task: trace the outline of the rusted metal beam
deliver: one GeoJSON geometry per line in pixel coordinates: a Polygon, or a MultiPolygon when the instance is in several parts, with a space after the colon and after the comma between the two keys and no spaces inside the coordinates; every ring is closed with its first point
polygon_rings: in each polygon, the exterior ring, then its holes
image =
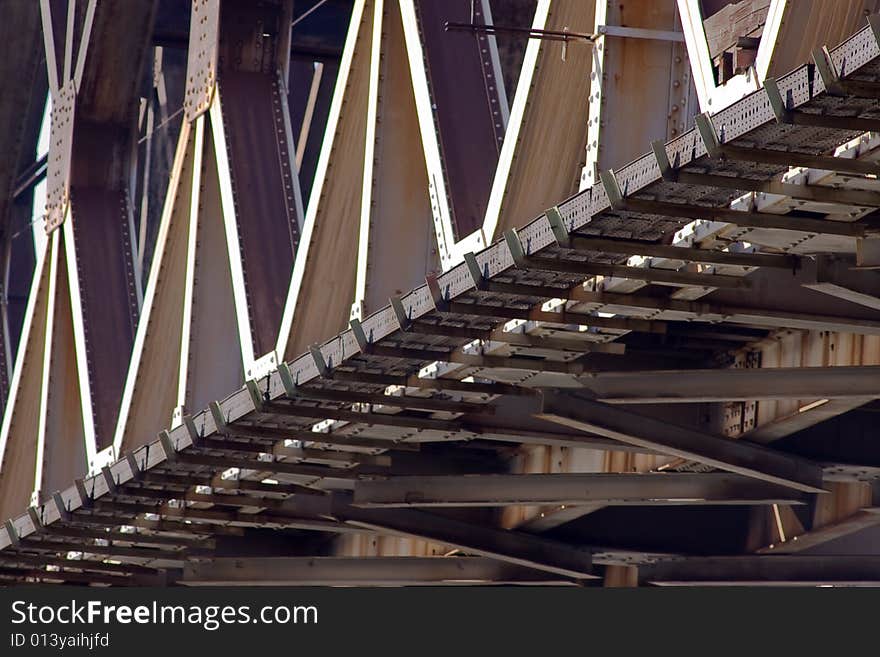
{"type": "Polygon", "coordinates": [[[569,578],[484,557],[402,557],[269,557],[242,559],[215,559],[187,563],[180,583],[186,586],[389,586],[504,584],[572,583],[569,578]]]}
{"type": "Polygon", "coordinates": [[[612,405],[593,401],[569,393],[545,393],[543,412],[539,414],[542,419],[628,443],[649,447],[669,455],[697,461],[720,469],[810,493],[822,492],[822,469],[816,464],[799,457],[741,441],[724,439],[698,430],[672,424],[644,415],[633,413],[612,405]]]}
{"type": "Polygon", "coordinates": [[[519,532],[496,529],[485,525],[464,522],[443,516],[407,509],[365,509],[353,507],[340,498],[335,512],[348,523],[383,533],[416,537],[442,544],[455,546],[466,552],[578,579],[594,577],[589,551],[546,539],[519,532]]]}
{"type": "Polygon", "coordinates": [[[786,487],[760,482],[750,478],[723,473],[664,473],[632,474],[604,473],[562,474],[512,474],[391,477],[385,480],[356,482],[353,505],[367,507],[445,507],[535,505],[567,506],[572,505],[697,505],[800,504],[804,496],[786,487]]]}
{"type": "Polygon", "coordinates": [[[601,401],[618,404],[665,403],[696,403],[700,402],[775,399],[828,399],[863,398],[875,395],[880,396],[880,366],[832,366],[816,367],[732,368],[654,371],[604,372],[586,375],[580,379],[585,387],[601,401]]]}

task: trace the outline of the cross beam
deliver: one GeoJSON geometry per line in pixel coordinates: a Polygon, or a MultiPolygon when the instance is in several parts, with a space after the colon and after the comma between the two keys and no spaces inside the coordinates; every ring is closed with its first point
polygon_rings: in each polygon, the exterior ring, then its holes
{"type": "Polygon", "coordinates": [[[534,505],[707,505],[730,504],[800,504],[803,496],[789,488],[727,473],[646,473],[640,474],[594,473],[574,474],[514,474],[393,477],[385,480],[360,481],[355,484],[354,505],[366,507],[444,507],[534,505]]]}
{"type": "Polygon", "coordinates": [[[814,280],[804,283],[804,287],[853,303],[868,307],[880,311],[880,273],[874,271],[858,270],[854,269],[851,262],[827,256],[819,256],[817,260],[816,275],[814,280]]]}
{"type": "Polygon", "coordinates": [[[719,401],[739,401],[769,399],[862,398],[880,395],[880,366],[832,366],[828,367],[796,367],[784,368],[667,370],[627,372],[603,372],[581,376],[581,381],[597,398],[610,403],[634,404],[649,403],[689,403],[719,401]]]}
{"type": "Polygon", "coordinates": [[[185,564],[181,584],[189,586],[326,586],[384,586],[511,584],[572,583],[568,578],[483,557],[260,557],[245,559],[222,558],[185,564]]]}
{"type": "Polygon", "coordinates": [[[546,392],[544,399],[544,410],[538,416],[549,421],[625,442],[655,449],[669,455],[700,462],[720,469],[811,493],[822,492],[822,470],[817,464],[801,458],[741,441],[730,440],[697,430],[668,423],[658,419],[624,410],[609,404],[593,401],[568,393],[546,392]]]}

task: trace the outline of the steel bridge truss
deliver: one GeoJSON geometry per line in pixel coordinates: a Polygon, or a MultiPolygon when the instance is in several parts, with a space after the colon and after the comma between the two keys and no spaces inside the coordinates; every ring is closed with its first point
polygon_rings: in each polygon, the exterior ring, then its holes
{"type": "MultiPolygon", "coordinates": [[[[810,62],[773,78],[764,66],[760,84],[723,108],[686,120],[687,102],[653,112],[646,99],[638,126],[623,109],[639,91],[668,99],[699,92],[701,102],[724,96],[689,79],[700,29],[686,2],[650,14],[642,1],[630,4],[650,17],[637,34],[615,25],[621,8],[572,0],[538,0],[530,27],[597,34],[592,44],[524,43],[518,81],[509,98],[500,61],[506,46],[487,34],[457,34],[461,50],[450,48],[441,23],[466,19],[455,2],[356,0],[309,192],[301,182],[303,126],[291,121],[291,89],[306,89],[311,109],[320,80],[290,82],[293,3],[193,0],[180,132],[149,270],[140,268],[135,212],[129,199],[130,124],[143,58],[113,58],[122,45],[145,54],[155,3],[46,2],[40,9],[52,103],[45,246],[38,251],[0,433],[0,575],[0,580],[103,584],[583,584],[877,583],[879,558],[847,546],[880,525],[880,453],[864,444],[808,438],[872,408],[880,395],[880,189],[880,18],[876,15],[835,48],[816,47],[810,62]],[[665,57],[661,70],[608,85],[627,59],[618,54],[665,57]],[[669,539],[651,518],[683,527],[669,539]],[[717,517],[724,543],[703,536],[717,517]],[[630,139],[652,150],[613,170],[635,154],[630,139]]],[[[774,1],[765,37],[786,46],[776,13],[792,8],[774,1]]],[[[475,23],[492,24],[494,2],[475,2],[475,23]]]]}

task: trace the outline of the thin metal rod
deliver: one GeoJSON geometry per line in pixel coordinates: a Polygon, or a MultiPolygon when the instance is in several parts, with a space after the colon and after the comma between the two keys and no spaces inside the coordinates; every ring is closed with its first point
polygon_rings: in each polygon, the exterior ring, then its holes
{"type": "Polygon", "coordinates": [[[326,0],[320,0],[318,3],[293,20],[291,23],[291,27],[295,26],[310,15],[312,13],[318,9],[328,1],[326,0]]]}
{"type": "Polygon", "coordinates": [[[507,26],[451,22],[447,21],[444,26],[446,31],[459,31],[482,32],[489,34],[509,33],[526,35],[530,38],[561,41],[566,42],[573,39],[583,39],[591,43],[595,41],[597,35],[584,33],[526,28],[507,26]]]}
{"type": "Polygon", "coordinates": [[[16,181],[12,195],[15,199],[28,191],[45,179],[47,171],[48,153],[38,159],[19,175],[16,181]]]}

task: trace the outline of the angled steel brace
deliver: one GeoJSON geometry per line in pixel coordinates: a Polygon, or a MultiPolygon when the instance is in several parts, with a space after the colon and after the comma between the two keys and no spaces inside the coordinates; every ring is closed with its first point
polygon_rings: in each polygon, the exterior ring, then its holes
{"type": "Polygon", "coordinates": [[[545,393],[543,412],[538,415],[542,419],[628,443],[652,448],[670,455],[701,462],[714,467],[809,493],[825,492],[822,486],[822,470],[818,465],[802,458],[740,441],[722,438],[696,430],[675,425],[647,416],[620,409],[614,406],[566,393],[545,393]]]}
{"type": "Polygon", "coordinates": [[[334,512],[348,523],[385,533],[417,537],[442,544],[455,546],[467,552],[579,579],[594,577],[589,551],[521,532],[501,530],[414,510],[403,509],[389,510],[356,508],[344,502],[342,498],[334,498],[334,512]]]}
{"type": "Polygon", "coordinates": [[[619,505],[734,504],[801,504],[805,495],[785,487],[757,482],[753,479],[722,473],[648,473],[644,474],[596,473],[557,474],[510,474],[415,476],[392,477],[384,480],[363,480],[355,484],[353,505],[374,508],[412,507],[448,507],[533,505],[619,505]]]}

